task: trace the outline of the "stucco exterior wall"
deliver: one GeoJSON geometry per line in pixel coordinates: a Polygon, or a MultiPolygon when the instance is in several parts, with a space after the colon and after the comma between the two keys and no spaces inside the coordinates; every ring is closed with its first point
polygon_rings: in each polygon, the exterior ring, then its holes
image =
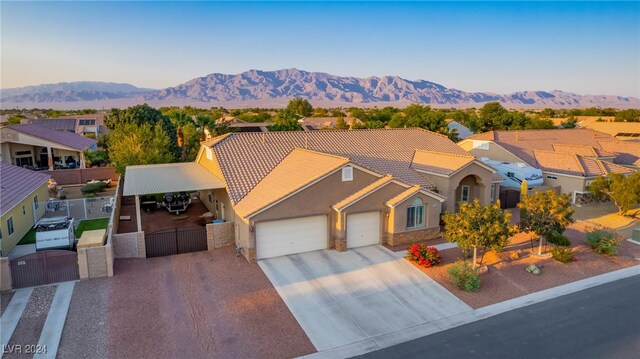
{"type": "Polygon", "coordinates": [[[409,197],[397,205],[393,208],[389,217],[391,224],[388,231],[390,233],[400,233],[423,230],[429,228],[439,228],[439,222],[441,210],[441,203],[437,200],[420,192],[409,197]],[[420,198],[425,206],[425,226],[410,229],[406,227],[407,221],[407,207],[411,205],[416,198],[420,198]]]}
{"type": "Polygon", "coordinates": [[[480,140],[464,140],[458,143],[458,145],[471,154],[478,158],[481,157],[487,157],[493,160],[511,162],[522,162],[522,160],[500,146],[490,141],[480,140]],[[483,148],[487,145],[487,149],[483,148]]]}
{"type": "Polygon", "coordinates": [[[2,236],[0,247],[2,251],[2,256],[6,256],[22,238],[35,224],[37,219],[41,218],[45,211],[45,206],[40,204],[36,212],[35,221],[33,207],[34,197],[37,196],[37,201],[42,203],[47,201],[48,197],[48,190],[46,181],[43,185],[27,196],[19,203],[14,207],[0,216],[0,228],[2,236]],[[14,232],[9,236],[7,221],[10,217],[13,218],[13,222],[14,232]],[[23,205],[24,207],[24,215],[23,212],[23,205]]]}
{"type": "Polygon", "coordinates": [[[586,178],[580,178],[565,176],[558,174],[550,173],[543,171],[543,182],[545,186],[552,187],[561,186],[561,193],[569,194],[573,194],[574,191],[584,191],[586,190],[585,186],[586,182],[586,178]],[[555,177],[558,179],[548,178],[550,177],[555,177]]]}

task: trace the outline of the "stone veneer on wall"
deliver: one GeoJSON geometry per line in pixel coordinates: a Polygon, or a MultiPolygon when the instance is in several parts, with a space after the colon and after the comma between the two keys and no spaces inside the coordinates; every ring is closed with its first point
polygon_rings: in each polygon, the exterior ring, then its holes
{"type": "Polygon", "coordinates": [[[440,234],[440,227],[430,228],[419,230],[414,230],[406,232],[398,233],[391,233],[385,234],[385,239],[388,245],[392,246],[399,245],[407,244],[411,244],[423,241],[430,239],[437,238],[440,234]]]}

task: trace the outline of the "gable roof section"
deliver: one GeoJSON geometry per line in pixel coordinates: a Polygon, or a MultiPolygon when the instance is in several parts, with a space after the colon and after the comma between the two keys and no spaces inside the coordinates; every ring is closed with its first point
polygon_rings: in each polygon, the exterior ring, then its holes
{"type": "Polygon", "coordinates": [[[592,147],[599,157],[606,157],[610,154],[615,154],[614,163],[625,165],[634,158],[640,157],[640,147],[625,145],[626,141],[621,141],[607,134],[587,129],[572,129],[532,130],[504,131],[493,131],[472,136],[467,139],[485,140],[492,141],[533,167],[540,167],[534,155],[535,150],[555,151],[554,145],[560,145],[558,153],[569,153],[579,155],[585,155],[585,147],[592,147]]]}
{"type": "Polygon", "coordinates": [[[295,148],[266,176],[235,206],[235,210],[242,218],[248,218],[269,206],[289,196],[349,163],[349,159],[344,157],[326,154],[313,151],[295,148]]]}
{"type": "Polygon", "coordinates": [[[355,203],[361,199],[383,187],[387,184],[391,182],[393,178],[391,175],[386,175],[375,181],[369,185],[354,193],[346,198],[335,204],[333,206],[334,209],[340,211],[346,208],[355,203]]]}
{"type": "Polygon", "coordinates": [[[561,153],[552,151],[536,150],[534,154],[536,160],[542,170],[553,172],[586,177],[592,177],[606,175],[612,172],[619,173],[629,173],[634,171],[627,168],[611,163],[607,163],[603,161],[570,153],[561,153]]]}
{"type": "Polygon", "coordinates": [[[81,151],[88,148],[97,146],[97,141],[90,138],[66,131],[56,131],[49,128],[36,125],[26,124],[17,124],[8,126],[6,127],[22,133],[36,137],[81,151]]]}
{"type": "Polygon", "coordinates": [[[640,142],[622,141],[600,141],[599,144],[606,150],[612,152],[617,152],[618,155],[613,162],[622,165],[633,166],[640,167],[640,142]]]}
{"type": "Polygon", "coordinates": [[[604,157],[615,157],[617,154],[608,152],[602,149],[596,148],[592,146],[579,145],[567,144],[553,144],[552,146],[554,151],[558,152],[567,153],[571,153],[587,157],[597,157],[595,158],[604,157]]]}
{"type": "Polygon", "coordinates": [[[402,202],[411,196],[419,192],[421,187],[417,186],[412,186],[386,202],[386,205],[390,207],[394,207],[402,202]]]}
{"type": "Polygon", "coordinates": [[[465,167],[475,160],[475,157],[467,154],[449,153],[421,150],[416,150],[411,163],[411,168],[421,170],[432,172],[448,176],[465,167]]]}
{"type": "Polygon", "coordinates": [[[238,203],[261,181],[295,148],[302,148],[348,158],[352,163],[381,174],[389,174],[399,181],[411,185],[417,185],[425,189],[435,188],[433,184],[426,178],[409,167],[416,149],[455,153],[463,155],[468,153],[444,136],[420,129],[406,129],[344,130],[276,132],[260,133],[234,133],[212,145],[226,181],[231,199],[234,203],[238,203]]]}
{"type": "MultiPolygon", "coordinates": [[[[30,170],[9,164],[0,162],[0,213],[4,214],[20,202],[27,196],[47,182],[50,177],[50,175],[30,170]]],[[[46,197],[38,200],[46,201],[46,197]]]]}
{"type": "Polygon", "coordinates": [[[72,118],[53,118],[51,119],[33,119],[27,120],[27,124],[35,125],[48,128],[55,130],[62,131],[74,132],[75,134],[76,128],[76,119],[72,118]]]}

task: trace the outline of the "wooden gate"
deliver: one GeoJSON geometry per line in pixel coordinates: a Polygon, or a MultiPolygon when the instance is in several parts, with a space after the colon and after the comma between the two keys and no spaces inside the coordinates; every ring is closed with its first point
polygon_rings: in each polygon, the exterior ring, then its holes
{"type": "Polygon", "coordinates": [[[79,280],[78,258],[77,253],[73,251],[63,250],[44,250],[10,260],[10,268],[13,288],[20,288],[74,280],[79,280]]]}
{"type": "Polygon", "coordinates": [[[509,189],[501,189],[499,196],[500,204],[502,209],[512,208],[516,207],[520,200],[520,191],[509,189]]]}
{"type": "Polygon", "coordinates": [[[207,250],[206,227],[175,227],[156,231],[145,235],[146,258],[163,256],[207,250]]]}

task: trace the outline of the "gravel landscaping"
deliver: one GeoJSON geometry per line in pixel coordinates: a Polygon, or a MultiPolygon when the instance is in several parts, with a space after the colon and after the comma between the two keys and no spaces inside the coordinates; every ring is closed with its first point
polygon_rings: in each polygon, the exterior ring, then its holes
{"type": "MultiPolygon", "coordinates": [[[[485,255],[484,262],[490,270],[481,276],[481,287],[479,292],[471,293],[458,290],[451,282],[447,270],[456,260],[462,258],[461,250],[457,248],[441,251],[442,264],[428,269],[419,267],[423,272],[435,280],[471,307],[478,308],[549,288],[612,271],[640,264],[640,246],[624,241],[620,244],[618,256],[609,256],[596,254],[587,246],[584,232],[587,224],[580,221],[570,226],[564,234],[573,242],[571,247],[576,255],[577,261],[565,264],[560,263],[552,258],[545,259],[530,255],[531,251],[529,235],[525,234],[519,234],[513,237],[510,246],[501,254],[490,252],[485,255]],[[528,273],[523,269],[530,264],[535,264],[541,267],[542,274],[537,276],[528,273]],[[519,253],[519,259],[512,259],[513,253],[519,253]]],[[[549,244],[547,250],[551,249],[553,245],[549,244]]]]}
{"type": "Polygon", "coordinates": [[[0,295],[0,316],[3,314],[10,302],[15,292],[11,291],[6,291],[8,292],[1,292],[0,295]]]}
{"type": "MultiPolygon", "coordinates": [[[[34,288],[15,330],[9,342],[9,346],[16,345],[37,345],[40,338],[40,335],[54,296],[56,291],[57,285],[46,286],[34,288]]],[[[5,354],[4,358],[20,358],[31,357],[31,354],[24,354],[12,353],[10,354],[5,354]]]]}

